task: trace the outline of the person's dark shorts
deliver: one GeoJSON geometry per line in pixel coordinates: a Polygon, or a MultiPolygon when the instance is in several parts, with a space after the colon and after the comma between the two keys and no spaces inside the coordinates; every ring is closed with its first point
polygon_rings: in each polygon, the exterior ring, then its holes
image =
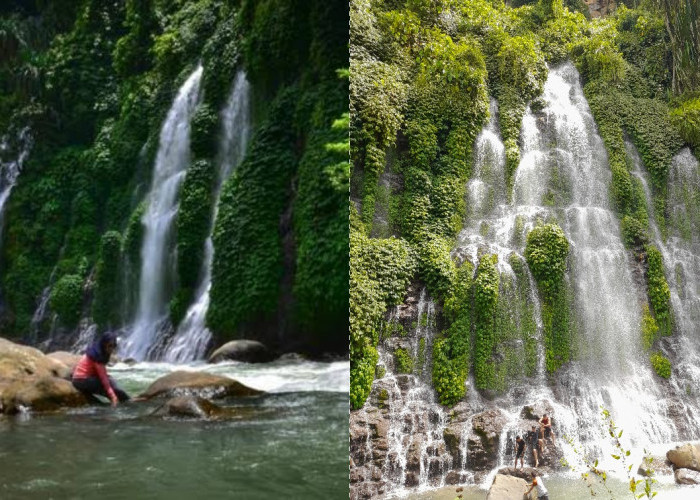
{"type": "Polygon", "coordinates": [[[523,457],[524,453],[524,448],[518,451],[517,451],[516,455],[516,459],[521,458],[523,457]]]}
{"type": "Polygon", "coordinates": [[[540,496],[539,495],[538,500],[549,500],[548,495],[542,495],[544,496],[540,496]]]}

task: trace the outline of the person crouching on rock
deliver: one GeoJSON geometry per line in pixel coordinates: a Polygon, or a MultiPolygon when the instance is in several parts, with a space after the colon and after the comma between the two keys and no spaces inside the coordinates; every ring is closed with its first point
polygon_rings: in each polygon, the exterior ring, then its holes
{"type": "Polygon", "coordinates": [[[538,500],[549,500],[548,496],[548,492],[541,477],[538,477],[536,473],[532,473],[532,482],[529,489],[524,493],[526,498],[534,488],[537,488],[537,496],[538,500]]]}
{"type": "Polygon", "coordinates": [[[117,338],[116,333],[105,333],[99,339],[88,346],[85,354],[74,369],[72,376],[72,382],[75,388],[85,394],[90,401],[96,402],[95,394],[109,398],[113,406],[130,399],[129,395],[118,387],[111,377],[108,377],[105,366],[116,348],[117,338]]]}

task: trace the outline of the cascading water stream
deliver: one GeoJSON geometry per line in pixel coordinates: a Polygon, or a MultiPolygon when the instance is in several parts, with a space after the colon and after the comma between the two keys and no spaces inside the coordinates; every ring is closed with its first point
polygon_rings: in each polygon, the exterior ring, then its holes
{"type": "MultiPolygon", "coordinates": [[[[630,258],[622,242],[617,217],[611,209],[608,194],[611,176],[606,152],[583,94],[577,71],[570,62],[550,69],[543,96],[547,106],[539,113],[527,112],[523,120],[521,162],[515,174],[512,202],[508,202],[505,190],[504,153],[493,118],[498,109],[492,102],[492,119],[475,144],[474,174],[467,189],[471,211],[454,253],[477,263],[480,253],[497,254],[502,287],[504,276],[514,275],[510,260],[513,254],[523,257],[525,234],[540,221],[557,220],[571,244],[569,283],[574,297],[574,320],[578,329],[577,359],[557,374],[564,391],[553,393],[543,376],[541,363],[535,381],[513,381],[515,386],[498,404],[512,420],[504,428],[511,428],[516,410],[526,403],[547,400],[555,410],[558,435],[567,434],[591,452],[607,451],[610,446],[600,423],[600,406],[608,408],[633,445],[670,441],[676,437],[675,424],[666,415],[667,404],[642,353],[640,338],[641,311],[630,258]]],[[[540,363],[543,354],[538,300],[534,301],[531,311],[536,325],[540,363]]],[[[565,454],[572,464],[578,460],[571,450],[563,446],[565,454]]]]}
{"type": "Polygon", "coordinates": [[[142,220],[144,227],[141,255],[141,266],[138,309],[131,333],[122,345],[120,351],[121,356],[142,360],[147,358],[160,330],[168,321],[167,306],[168,295],[174,268],[172,245],[172,231],[177,212],[178,195],[190,158],[190,120],[200,99],[200,85],[203,69],[200,64],[181,86],[162,127],[151,187],[147,198],[148,204],[142,220]]]}
{"type": "Polygon", "coordinates": [[[222,113],[222,131],[219,149],[217,184],[215,190],[213,215],[209,235],[205,242],[205,250],[201,273],[202,277],[195,296],[195,300],[188,310],[164,356],[165,360],[171,362],[185,362],[202,358],[212,335],[205,323],[207,310],[209,306],[214,248],[212,238],[213,225],[218,211],[218,203],[223,182],[227,179],[235,168],[243,159],[250,134],[250,85],[243,71],[239,71],[235,79],[232,92],[222,113]]]}
{"type": "Polygon", "coordinates": [[[0,139],[0,244],[2,240],[3,216],[6,203],[22,169],[24,163],[29,155],[33,142],[29,128],[25,126],[17,135],[16,142],[19,149],[18,153],[12,157],[9,161],[4,161],[3,157],[10,148],[10,138],[5,136],[0,139]]]}
{"type": "Polygon", "coordinates": [[[700,164],[687,147],[672,159],[667,188],[667,201],[671,215],[667,239],[663,238],[654,216],[654,204],[647,174],[643,167],[643,163],[634,145],[626,141],[626,150],[634,168],[632,172],[639,180],[644,191],[653,242],[662,254],[666,278],[669,285],[676,333],[668,342],[674,346],[677,376],[672,377],[670,381],[678,398],[673,409],[674,413],[686,414],[689,418],[683,434],[685,438],[697,437],[700,426],[700,416],[692,397],[700,392],[700,357],[696,334],[700,329],[700,255],[700,196],[695,192],[700,184],[700,164]]]}

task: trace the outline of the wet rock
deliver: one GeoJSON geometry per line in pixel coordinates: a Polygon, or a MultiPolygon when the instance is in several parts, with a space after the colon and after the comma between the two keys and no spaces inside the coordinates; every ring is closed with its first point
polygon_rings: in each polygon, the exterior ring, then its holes
{"type": "Polygon", "coordinates": [[[688,443],[668,451],[666,455],[668,460],[677,468],[682,468],[691,469],[696,471],[700,471],[700,445],[688,443]]]}
{"type": "Polygon", "coordinates": [[[668,461],[658,457],[653,457],[651,463],[643,462],[639,467],[637,471],[638,474],[645,477],[650,477],[653,475],[659,476],[660,475],[670,475],[673,471],[670,464],[668,461]]]}
{"type": "Polygon", "coordinates": [[[453,470],[447,473],[445,477],[445,483],[448,485],[456,485],[465,483],[467,479],[467,474],[457,471],[453,470]]]}
{"type": "Polygon", "coordinates": [[[213,403],[206,399],[195,396],[179,396],[170,399],[151,414],[155,416],[165,416],[214,420],[243,419],[251,419],[259,417],[266,412],[264,409],[248,407],[222,407],[213,403]]]}
{"type": "Polygon", "coordinates": [[[486,499],[489,500],[506,500],[521,499],[528,488],[528,483],[519,477],[497,474],[488,492],[486,499]]]}
{"type": "Polygon", "coordinates": [[[453,423],[445,427],[443,434],[443,438],[447,449],[455,462],[460,461],[461,448],[462,446],[461,440],[464,424],[460,423],[453,423]]]}
{"type": "Polygon", "coordinates": [[[520,413],[520,417],[525,420],[529,420],[537,422],[541,418],[543,414],[547,414],[551,418],[554,412],[552,403],[547,400],[542,400],[535,403],[524,406],[520,413]]]}
{"type": "Polygon", "coordinates": [[[421,452],[423,436],[421,435],[416,435],[414,440],[411,443],[408,450],[407,457],[406,468],[408,471],[412,471],[416,472],[420,471],[421,461],[421,452]]]}
{"type": "Polygon", "coordinates": [[[507,418],[500,409],[491,409],[473,416],[472,423],[472,429],[469,435],[467,445],[469,455],[468,460],[471,468],[478,471],[490,469],[496,466],[498,450],[500,441],[500,435],[507,422],[507,418]]]}
{"type": "Polygon", "coordinates": [[[685,468],[677,468],[674,473],[675,480],[677,484],[695,485],[700,484],[700,472],[693,470],[685,468]]]}
{"type": "Polygon", "coordinates": [[[241,361],[251,363],[271,362],[274,357],[268,350],[266,346],[260,342],[252,340],[234,340],[223,345],[214,351],[208,359],[208,363],[215,363],[228,360],[241,361]]]}
{"type": "Polygon", "coordinates": [[[223,409],[219,406],[203,398],[192,396],[179,396],[169,400],[164,404],[153,412],[153,415],[162,416],[192,417],[197,418],[216,418],[222,414],[223,409]]]}
{"type": "Polygon", "coordinates": [[[420,482],[419,475],[418,473],[414,472],[410,472],[406,473],[405,478],[404,485],[408,487],[414,487],[418,486],[420,482]]]}
{"type": "Polygon", "coordinates": [[[1,337],[0,339],[0,378],[9,379],[15,379],[33,375],[40,377],[51,377],[68,378],[70,375],[70,369],[64,364],[43,354],[42,352],[35,348],[14,343],[1,337]]]}
{"type": "Polygon", "coordinates": [[[147,399],[158,397],[170,397],[184,395],[192,395],[207,398],[214,399],[232,396],[237,397],[257,396],[264,392],[249,387],[233,379],[217,375],[201,372],[175,371],[158,379],[149,386],[139,397],[147,399]]]}
{"type": "Polygon", "coordinates": [[[75,389],[70,381],[61,378],[50,376],[30,376],[5,382],[0,387],[0,407],[5,414],[14,414],[27,409],[34,411],[55,411],[65,407],[73,407],[85,405],[88,401],[83,394],[75,389]]]}
{"type": "Polygon", "coordinates": [[[538,473],[538,469],[531,467],[518,468],[510,467],[505,467],[498,470],[498,474],[503,475],[517,477],[522,479],[530,483],[531,479],[533,473],[538,473]]]}
{"type": "Polygon", "coordinates": [[[76,365],[78,364],[82,357],[82,355],[72,353],[65,351],[58,351],[47,354],[46,356],[63,364],[67,366],[70,374],[74,371],[76,365]]]}

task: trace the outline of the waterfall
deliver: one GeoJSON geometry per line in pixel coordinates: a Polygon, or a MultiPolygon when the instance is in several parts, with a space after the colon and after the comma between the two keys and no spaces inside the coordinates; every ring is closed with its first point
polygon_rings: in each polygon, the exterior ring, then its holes
{"type": "MultiPolygon", "coordinates": [[[[621,464],[610,457],[615,450],[601,421],[601,406],[609,410],[618,427],[624,430],[623,446],[634,450],[698,436],[697,405],[700,383],[697,331],[700,326],[700,248],[700,200],[695,192],[700,182],[698,162],[686,149],[674,158],[669,175],[668,206],[673,224],[664,243],[655,227],[651,227],[664,256],[679,335],[663,339],[667,350],[675,350],[680,381],[662,381],[655,375],[641,341],[642,304],[646,302],[646,291],[635,277],[636,263],[623,243],[618,215],[614,212],[609,194],[612,179],[607,153],[583,93],[578,72],[570,62],[549,69],[540,112],[527,109],[521,128],[521,160],[515,173],[511,194],[506,181],[505,152],[498,128],[498,103],[491,101],[491,118],[475,141],[472,177],[464,188],[469,212],[452,254],[457,262],[469,261],[475,265],[482,254],[497,254],[500,277],[495,326],[499,359],[495,366],[497,391],[477,392],[472,373],[467,380],[467,396],[451,409],[439,406],[429,376],[395,374],[394,354],[399,346],[416,356],[416,344],[421,337],[432,340],[437,331],[421,332],[421,320],[408,335],[381,336],[378,366],[387,368],[385,376],[375,379],[366,407],[351,416],[351,421],[367,423],[366,431],[355,430],[351,436],[375,435],[373,443],[362,448],[360,471],[365,483],[351,489],[354,495],[371,494],[402,496],[415,489],[473,481],[487,488],[497,469],[485,474],[485,469],[513,465],[513,438],[528,431],[535,421],[523,408],[528,405],[530,414],[551,412],[557,439],[553,460],[555,467],[562,456],[571,464],[581,464],[581,457],[561,436],[569,436],[577,449],[600,459],[599,467],[625,477],[621,464]],[[558,222],[571,245],[566,283],[570,296],[573,359],[552,376],[546,375],[542,307],[536,284],[524,260],[526,234],[540,222],[558,222]],[[492,451],[485,454],[476,431],[483,421],[493,422],[492,451]],[[452,458],[444,456],[445,447],[451,448],[452,458]]],[[[419,318],[427,303],[424,291],[418,302],[419,318]]],[[[403,309],[418,297],[413,293],[403,309]]],[[[528,448],[524,462],[531,460],[528,448]]]]}
{"type": "Polygon", "coordinates": [[[635,146],[626,140],[626,149],[633,166],[633,175],[639,179],[644,191],[648,213],[652,240],[663,256],[666,278],[669,286],[676,333],[673,337],[664,339],[664,343],[675,353],[675,371],[678,375],[672,377],[669,382],[674,388],[677,400],[671,409],[674,413],[689,416],[688,422],[679,421],[686,424],[685,437],[697,436],[697,430],[700,426],[700,416],[695,399],[700,392],[700,346],[697,339],[697,333],[700,329],[700,224],[700,195],[696,192],[700,182],[700,163],[686,147],[673,158],[669,172],[667,188],[667,200],[670,216],[668,236],[665,241],[654,217],[654,206],[648,173],[643,167],[643,163],[635,146]]]}
{"type": "Polygon", "coordinates": [[[141,266],[138,309],[131,333],[121,347],[121,356],[144,360],[150,355],[149,350],[157,339],[158,333],[168,322],[167,302],[175,267],[172,237],[173,223],[176,219],[178,195],[190,158],[190,120],[200,99],[200,85],[203,69],[200,64],[180,88],[161,129],[151,188],[147,198],[147,207],[142,219],[144,229],[141,253],[141,266]]]}
{"type": "Polygon", "coordinates": [[[25,127],[17,133],[16,141],[19,151],[16,155],[11,153],[10,137],[6,135],[0,138],[0,241],[1,243],[3,224],[3,217],[5,205],[16,182],[22,168],[30,152],[33,142],[29,128],[25,127]],[[3,156],[9,151],[12,157],[9,161],[4,161],[3,156]]]}
{"type": "Polygon", "coordinates": [[[222,184],[243,159],[250,134],[250,85],[243,71],[239,71],[236,76],[231,93],[221,115],[222,129],[219,147],[218,172],[211,227],[205,243],[205,250],[201,273],[202,278],[195,295],[195,300],[188,310],[165,354],[165,360],[172,362],[184,362],[202,358],[212,334],[205,325],[206,315],[210,301],[211,278],[214,249],[212,239],[213,226],[216,218],[219,198],[222,184]]]}

